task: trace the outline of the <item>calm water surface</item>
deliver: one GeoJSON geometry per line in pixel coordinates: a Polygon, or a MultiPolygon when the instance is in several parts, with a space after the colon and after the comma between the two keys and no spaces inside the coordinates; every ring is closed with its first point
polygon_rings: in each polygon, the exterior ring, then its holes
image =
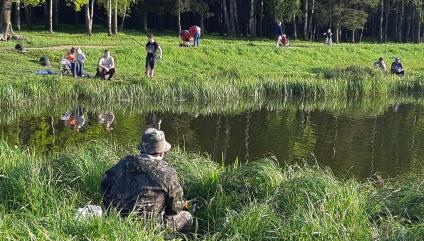
{"type": "MultiPolygon", "coordinates": [[[[265,156],[275,155],[280,163],[307,162],[316,162],[330,167],[339,175],[354,175],[361,178],[369,177],[375,173],[392,176],[409,171],[414,163],[423,159],[424,149],[424,106],[416,102],[398,103],[385,104],[379,111],[364,111],[352,109],[334,111],[326,109],[315,108],[305,109],[303,105],[296,104],[270,111],[265,108],[253,108],[230,114],[203,114],[199,112],[183,113],[121,110],[117,108],[101,111],[93,111],[83,105],[66,107],[68,115],[50,112],[20,115],[0,119],[0,133],[12,145],[27,147],[46,153],[58,151],[64,147],[99,139],[110,140],[120,144],[138,144],[142,130],[147,126],[162,120],[161,129],[165,131],[167,139],[171,144],[180,146],[191,152],[207,153],[215,160],[231,163],[238,159],[242,161],[252,160],[265,156]]],[[[10,110],[2,116],[10,114],[10,110]]]]}

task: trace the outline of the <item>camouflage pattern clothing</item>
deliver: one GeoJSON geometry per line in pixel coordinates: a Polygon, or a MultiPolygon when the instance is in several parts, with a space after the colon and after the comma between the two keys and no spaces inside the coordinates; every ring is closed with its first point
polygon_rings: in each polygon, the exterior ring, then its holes
{"type": "Polygon", "coordinates": [[[144,153],[138,156],[131,155],[127,156],[121,160],[113,167],[106,172],[102,179],[101,184],[100,191],[103,198],[103,203],[106,208],[116,208],[123,216],[133,212],[146,219],[150,219],[155,218],[159,223],[176,231],[190,229],[192,222],[192,218],[189,212],[182,211],[185,203],[183,199],[183,191],[177,177],[176,171],[165,161],[152,155],[144,153]]]}

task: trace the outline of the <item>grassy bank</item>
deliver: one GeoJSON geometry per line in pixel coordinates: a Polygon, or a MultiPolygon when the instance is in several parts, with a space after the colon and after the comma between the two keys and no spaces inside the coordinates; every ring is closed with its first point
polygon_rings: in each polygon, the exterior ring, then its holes
{"type": "MultiPolygon", "coordinates": [[[[420,53],[424,50],[424,46],[409,44],[342,44],[329,48],[320,43],[292,42],[292,48],[276,49],[271,40],[233,40],[212,36],[203,39],[201,48],[178,48],[179,39],[171,35],[158,35],[157,39],[164,49],[164,61],[159,62],[157,79],[150,80],[143,77],[145,50],[124,34],[108,38],[105,34],[96,34],[90,37],[80,33],[56,33],[52,35],[44,32],[22,32],[28,38],[23,42],[29,49],[28,53],[17,53],[10,49],[15,43],[0,43],[0,101],[51,100],[75,99],[136,101],[151,100],[232,100],[243,97],[252,97],[256,98],[296,96],[302,95],[321,96],[384,95],[401,92],[421,92],[424,86],[422,77],[424,76],[423,66],[424,58],[420,53]],[[49,56],[55,70],[67,47],[76,45],[82,46],[88,58],[86,69],[89,73],[94,73],[97,61],[104,48],[110,48],[119,68],[114,82],[101,81],[94,79],[74,79],[69,77],[49,76],[38,76],[33,73],[42,67],[36,63],[41,56],[49,56]],[[393,57],[401,56],[408,75],[401,80],[381,73],[372,68],[373,61],[382,55],[389,65],[393,57]]],[[[138,32],[130,32],[131,36],[139,42],[146,42],[145,35],[138,32]]]]}
{"type": "Polygon", "coordinates": [[[193,200],[192,205],[196,207],[194,214],[197,223],[192,233],[185,235],[169,233],[163,230],[153,229],[135,218],[122,219],[113,214],[103,218],[80,222],[74,220],[75,209],[89,203],[99,204],[101,198],[98,193],[99,180],[103,172],[127,152],[136,152],[132,148],[94,142],[87,145],[76,147],[48,158],[7,146],[4,142],[0,142],[0,234],[2,239],[11,240],[49,239],[56,240],[118,240],[124,237],[128,240],[162,240],[166,238],[180,238],[210,240],[385,240],[419,240],[424,232],[424,190],[421,184],[422,168],[416,168],[414,174],[394,180],[371,180],[363,182],[335,178],[331,172],[314,166],[296,166],[278,167],[270,158],[240,166],[224,167],[209,161],[207,157],[186,153],[176,150],[169,154],[169,160],[178,171],[188,199],[193,200]]]}

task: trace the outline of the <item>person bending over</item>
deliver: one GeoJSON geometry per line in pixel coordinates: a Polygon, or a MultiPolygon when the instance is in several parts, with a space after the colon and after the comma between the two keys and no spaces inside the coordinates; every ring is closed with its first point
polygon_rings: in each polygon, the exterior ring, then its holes
{"type": "Polygon", "coordinates": [[[155,42],[153,35],[149,34],[148,37],[148,43],[147,43],[145,48],[147,53],[146,60],[146,66],[145,64],[146,69],[145,73],[147,78],[153,78],[155,73],[155,68],[157,57],[157,51],[159,48],[160,54],[159,58],[163,58],[163,53],[162,49],[157,42],[155,42]]]}
{"type": "Polygon", "coordinates": [[[383,58],[381,56],[374,64],[374,66],[380,69],[384,72],[388,71],[387,70],[387,68],[386,63],[385,63],[383,58]]]}
{"type": "Polygon", "coordinates": [[[111,80],[115,73],[115,63],[114,59],[111,55],[109,50],[105,50],[104,52],[104,56],[99,59],[98,63],[97,72],[96,76],[99,76],[101,79],[106,80],[111,80]]]}

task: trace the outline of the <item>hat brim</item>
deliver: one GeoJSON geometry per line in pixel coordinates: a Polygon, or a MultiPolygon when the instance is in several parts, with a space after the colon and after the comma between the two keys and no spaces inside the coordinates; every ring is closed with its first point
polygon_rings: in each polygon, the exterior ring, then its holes
{"type": "Polygon", "coordinates": [[[165,143],[161,146],[152,146],[141,144],[139,147],[139,148],[143,153],[154,154],[161,153],[165,153],[170,151],[172,146],[171,145],[171,144],[166,141],[163,142],[165,143]]]}

